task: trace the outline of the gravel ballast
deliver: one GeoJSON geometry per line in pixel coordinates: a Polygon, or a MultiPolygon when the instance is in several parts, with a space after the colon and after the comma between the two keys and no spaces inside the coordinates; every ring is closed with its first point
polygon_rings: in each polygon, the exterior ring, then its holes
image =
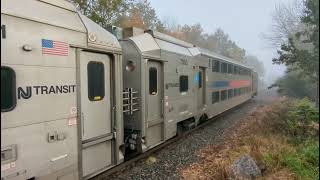
{"type": "Polygon", "coordinates": [[[160,179],[181,179],[179,172],[180,169],[199,160],[199,158],[196,154],[200,149],[210,144],[217,144],[223,141],[224,137],[222,136],[223,132],[237,122],[245,119],[245,117],[255,110],[259,106],[270,103],[275,96],[274,93],[268,92],[262,92],[258,97],[243,104],[238,108],[215,120],[206,126],[195,131],[184,138],[166,147],[155,153],[146,159],[142,159],[133,166],[122,171],[104,178],[105,179],[115,179],[122,180],[126,179],[130,180],[153,179],[151,180],[160,179]]]}

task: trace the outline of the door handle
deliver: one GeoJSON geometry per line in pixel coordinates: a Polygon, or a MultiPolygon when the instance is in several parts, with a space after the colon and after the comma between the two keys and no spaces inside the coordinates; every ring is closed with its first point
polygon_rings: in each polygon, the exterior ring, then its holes
{"type": "Polygon", "coordinates": [[[161,114],[163,118],[164,116],[164,107],[165,109],[164,104],[164,99],[161,99],[161,114]]]}
{"type": "Polygon", "coordinates": [[[81,117],[82,131],[82,135],[84,135],[84,115],[82,111],[81,113],[81,117]]]}

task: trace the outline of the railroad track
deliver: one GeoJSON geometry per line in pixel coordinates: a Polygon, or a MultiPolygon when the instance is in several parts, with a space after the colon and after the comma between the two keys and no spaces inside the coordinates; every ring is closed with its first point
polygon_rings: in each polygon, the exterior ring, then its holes
{"type": "Polygon", "coordinates": [[[93,180],[106,180],[106,176],[107,177],[117,172],[120,172],[125,170],[132,166],[139,161],[146,158],[152,154],[159,151],[164,148],[171,144],[178,141],[183,138],[197,130],[208,125],[216,120],[220,118],[222,118],[229,113],[239,108],[245,104],[255,101],[252,99],[249,100],[244,102],[212,118],[208,120],[203,122],[194,128],[188,131],[187,131],[179,136],[175,136],[175,137],[141,154],[114,167],[90,179],[93,180]]]}

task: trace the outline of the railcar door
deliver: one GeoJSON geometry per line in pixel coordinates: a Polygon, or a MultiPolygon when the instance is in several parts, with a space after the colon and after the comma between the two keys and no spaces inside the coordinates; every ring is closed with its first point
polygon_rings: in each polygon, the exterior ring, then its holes
{"type": "Polygon", "coordinates": [[[78,65],[80,85],[80,107],[81,129],[82,138],[81,139],[82,145],[82,176],[85,177],[93,174],[111,165],[112,163],[112,140],[113,138],[111,116],[111,103],[110,66],[110,59],[108,55],[81,51],[78,65]]]}
{"type": "Polygon", "coordinates": [[[199,71],[197,77],[198,75],[198,94],[197,98],[198,104],[197,102],[198,106],[198,109],[202,109],[204,105],[205,101],[205,69],[201,67],[199,67],[199,71]]]}
{"type": "Polygon", "coordinates": [[[146,84],[147,96],[147,105],[146,103],[147,111],[147,130],[146,134],[147,146],[151,146],[156,144],[162,141],[163,139],[163,103],[163,74],[162,65],[160,62],[152,61],[148,61],[147,78],[146,84]]]}

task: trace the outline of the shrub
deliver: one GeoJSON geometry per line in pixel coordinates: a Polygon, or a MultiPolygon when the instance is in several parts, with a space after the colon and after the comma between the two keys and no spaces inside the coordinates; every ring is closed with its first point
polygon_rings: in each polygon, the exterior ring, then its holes
{"type": "Polygon", "coordinates": [[[299,143],[306,140],[310,138],[318,137],[319,133],[319,127],[318,129],[319,121],[319,111],[307,98],[303,98],[305,99],[295,101],[290,109],[289,108],[288,114],[286,120],[286,125],[287,130],[292,138],[290,139],[295,141],[295,143],[299,143]]]}

